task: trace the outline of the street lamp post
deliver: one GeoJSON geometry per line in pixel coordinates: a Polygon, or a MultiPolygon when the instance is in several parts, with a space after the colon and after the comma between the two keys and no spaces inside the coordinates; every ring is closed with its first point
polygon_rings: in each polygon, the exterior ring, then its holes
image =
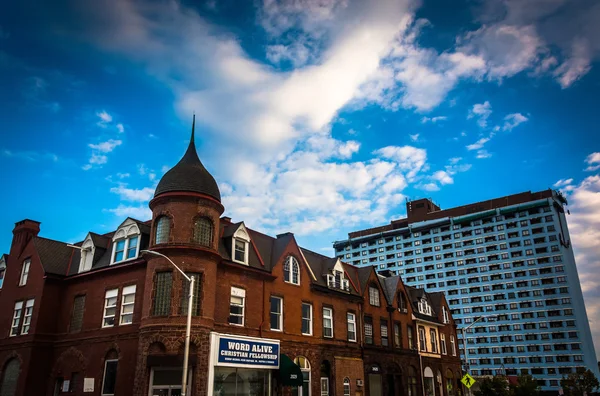
{"type": "MultiPolygon", "coordinates": [[[[461,327],[462,337],[464,349],[465,361],[465,367],[468,374],[470,374],[470,365],[468,359],[468,351],[467,342],[465,334],[465,330],[469,329],[471,327],[484,318],[486,316],[480,316],[472,323],[468,326],[464,327],[461,327]]],[[[471,395],[471,391],[470,388],[467,388],[468,395],[471,395]]]]}
{"type": "Polygon", "coordinates": [[[146,253],[155,255],[164,258],[179,271],[182,275],[189,283],[189,295],[188,304],[187,321],[184,356],[182,380],[182,391],[181,396],[186,396],[187,392],[188,369],[189,353],[189,349],[191,326],[192,309],[194,284],[195,280],[194,276],[187,276],[170,258],[165,255],[155,251],[146,250],[142,250],[141,253],[146,253]]]}

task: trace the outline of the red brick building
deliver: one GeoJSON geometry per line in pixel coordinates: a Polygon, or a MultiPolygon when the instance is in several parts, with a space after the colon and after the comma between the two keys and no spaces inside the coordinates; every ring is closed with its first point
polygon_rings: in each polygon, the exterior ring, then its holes
{"type": "Polygon", "coordinates": [[[399,277],[378,276],[372,268],[358,268],[300,247],[291,233],[269,237],[221,215],[224,209],[216,182],[197,157],[192,129],[192,139],[183,159],[163,176],[150,203],[152,220],[144,222],[128,218],[113,232],[101,235],[90,232],[84,240],[74,245],[39,237],[40,223],[28,219],[16,223],[10,253],[1,257],[0,270],[4,279],[0,281],[0,396],[27,395],[180,395],[189,283],[165,258],[142,251],[149,250],[165,255],[195,280],[193,304],[188,395],[422,395],[459,395],[461,370],[456,350],[456,328],[443,295],[405,287],[399,277]]]}

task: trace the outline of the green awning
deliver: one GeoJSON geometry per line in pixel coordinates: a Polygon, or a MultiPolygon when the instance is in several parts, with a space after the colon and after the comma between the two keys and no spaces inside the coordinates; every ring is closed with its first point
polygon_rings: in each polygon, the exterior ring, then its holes
{"type": "Polygon", "coordinates": [[[469,215],[458,217],[454,217],[453,220],[454,224],[464,223],[474,221],[480,219],[486,218],[487,217],[494,216],[496,212],[494,208],[493,210],[490,210],[469,215]]]}
{"type": "Polygon", "coordinates": [[[286,354],[280,354],[279,380],[283,386],[303,386],[303,377],[302,372],[299,366],[294,363],[286,354]]]}
{"type": "Polygon", "coordinates": [[[505,208],[501,208],[499,213],[504,214],[514,212],[518,212],[534,208],[540,207],[544,207],[549,206],[549,204],[547,200],[543,200],[545,201],[538,202],[528,203],[516,206],[505,208]]]}

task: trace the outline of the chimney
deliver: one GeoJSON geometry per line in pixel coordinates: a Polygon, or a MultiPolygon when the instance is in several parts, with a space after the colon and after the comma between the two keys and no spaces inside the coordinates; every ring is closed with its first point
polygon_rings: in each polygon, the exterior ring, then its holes
{"type": "Polygon", "coordinates": [[[31,239],[39,234],[40,228],[40,222],[35,221],[27,219],[17,222],[13,230],[13,239],[10,251],[10,255],[15,257],[19,257],[22,252],[27,244],[31,239]]]}
{"type": "Polygon", "coordinates": [[[231,217],[223,216],[221,219],[221,220],[226,222],[231,223],[231,217]]]}

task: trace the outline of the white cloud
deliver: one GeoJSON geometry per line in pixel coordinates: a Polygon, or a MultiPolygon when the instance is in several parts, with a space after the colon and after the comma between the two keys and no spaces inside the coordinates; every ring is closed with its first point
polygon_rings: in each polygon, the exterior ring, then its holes
{"type": "Polygon", "coordinates": [[[588,177],[578,184],[570,184],[574,187],[568,194],[569,207],[571,214],[567,218],[571,240],[576,261],[579,278],[586,303],[586,308],[592,331],[597,352],[600,352],[600,311],[600,271],[600,246],[598,242],[600,238],[600,175],[596,174],[588,177]]]}
{"type": "Polygon", "coordinates": [[[125,131],[124,125],[120,123],[116,124],[116,127],[119,133],[124,133],[125,131]]]}
{"type": "Polygon", "coordinates": [[[454,157],[449,159],[449,163],[452,165],[454,165],[461,161],[462,159],[462,157],[454,157]]]}
{"type": "Polygon", "coordinates": [[[120,179],[122,179],[130,177],[130,173],[117,173],[116,176],[120,179]]]}
{"type": "Polygon", "coordinates": [[[486,150],[484,149],[480,149],[482,150],[478,150],[477,153],[476,158],[478,159],[482,159],[489,158],[493,155],[486,150]]]}
{"type": "Polygon", "coordinates": [[[421,122],[424,123],[430,122],[433,123],[438,123],[436,122],[447,120],[447,117],[445,116],[427,117],[426,116],[422,117],[421,122]]]}
{"type": "Polygon", "coordinates": [[[107,156],[103,155],[96,154],[92,154],[92,155],[89,160],[89,164],[93,164],[100,165],[105,164],[107,161],[107,156]]]}
{"type": "Polygon", "coordinates": [[[113,118],[109,113],[104,110],[103,110],[96,113],[96,116],[100,119],[97,123],[97,125],[103,128],[105,128],[112,122],[113,118]]]}
{"type": "Polygon", "coordinates": [[[147,205],[131,206],[120,204],[117,208],[109,209],[105,209],[106,213],[107,212],[113,213],[116,217],[122,218],[131,217],[136,219],[143,220],[151,219],[152,215],[151,211],[147,205]]]}
{"type": "Polygon", "coordinates": [[[470,111],[467,117],[468,119],[473,118],[477,118],[477,122],[480,127],[485,128],[487,125],[487,120],[492,113],[491,106],[488,100],[483,103],[479,104],[475,104],[470,111]]]}
{"type": "Polygon", "coordinates": [[[472,144],[466,146],[467,150],[471,151],[474,150],[478,150],[482,148],[490,139],[491,138],[481,138],[476,142],[472,144]]]}
{"type": "Polygon", "coordinates": [[[419,171],[421,171],[424,167],[426,162],[427,156],[426,150],[410,146],[388,146],[375,151],[374,153],[384,158],[393,160],[397,162],[397,164],[401,170],[406,171],[406,177],[409,179],[413,179],[419,171]]]}
{"type": "Polygon", "coordinates": [[[571,178],[567,179],[561,179],[554,184],[553,183],[553,187],[558,188],[563,187],[569,185],[573,182],[573,179],[571,178]]]}
{"type": "Polygon", "coordinates": [[[122,200],[131,201],[147,202],[151,199],[154,194],[154,188],[147,187],[140,189],[132,189],[128,188],[124,185],[119,185],[118,187],[114,187],[110,189],[111,192],[119,195],[122,200]]]}
{"type": "Polygon", "coordinates": [[[107,141],[96,144],[89,144],[88,146],[94,150],[95,150],[102,153],[109,153],[113,151],[116,147],[122,144],[122,140],[116,140],[110,139],[107,141]]]}
{"type": "Polygon", "coordinates": [[[431,183],[420,184],[416,187],[425,191],[429,191],[431,192],[440,190],[440,187],[435,183],[431,182],[431,183]]]}
{"type": "Polygon", "coordinates": [[[453,184],[454,182],[453,178],[445,171],[439,171],[435,172],[432,176],[432,180],[437,180],[439,183],[443,185],[448,184],[453,184]]]}
{"type": "Polygon", "coordinates": [[[584,170],[589,171],[594,171],[600,169],[600,152],[594,152],[586,157],[585,161],[588,165],[588,167],[584,170]]]}
{"type": "Polygon", "coordinates": [[[409,134],[409,137],[411,141],[416,142],[417,142],[419,138],[419,134],[415,134],[413,135],[409,134]]]}
{"type": "Polygon", "coordinates": [[[510,131],[517,126],[529,120],[528,119],[528,118],[524,116],[520,113],[514,113],[508,115],[504,117],[505,122],[503,128],[501,128],[505,131],[510,131]]]}

